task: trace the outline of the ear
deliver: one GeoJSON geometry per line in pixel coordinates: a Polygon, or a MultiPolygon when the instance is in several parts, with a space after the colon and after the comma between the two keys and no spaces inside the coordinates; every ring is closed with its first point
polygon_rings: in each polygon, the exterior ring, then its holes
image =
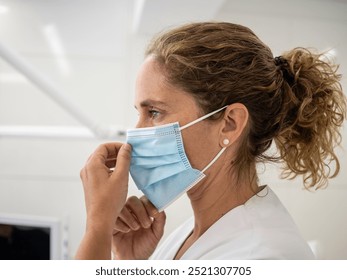
{"type": "Polygon", "coordinates": [[[222,126],[220,130],[220,138],[219,143],[221,147],[227,147],[231,145],[240,138],[247,125],[249,116],[248,110],[243,104],[239,103],[230,104],[226,109],[224,113],[223,122],[222,126]]]}

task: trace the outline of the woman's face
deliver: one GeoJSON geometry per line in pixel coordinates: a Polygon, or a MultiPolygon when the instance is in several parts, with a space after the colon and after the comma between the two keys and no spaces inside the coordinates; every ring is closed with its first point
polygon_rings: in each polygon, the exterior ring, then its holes
{"type": "MultiPolygon", "coordinates": [[[[203,114],[192,96],[184,91],[167,83],[163,74],[163,71],[153,57],[148,57],[144,62],[139,71],[136,83],[135,94],[135,107],[139,113],[139,119],[137,125],[138,128],[148,127],[161,125],[178,121],[180,126],[182,126],[202,116],[203,114]]],[[[219,128],[217,120],[213,122],[204,120],[182,130],[182,134],[185,150],[192,166],[200,170],[206,166],[220,150],[219,141],[219,128]]]]}

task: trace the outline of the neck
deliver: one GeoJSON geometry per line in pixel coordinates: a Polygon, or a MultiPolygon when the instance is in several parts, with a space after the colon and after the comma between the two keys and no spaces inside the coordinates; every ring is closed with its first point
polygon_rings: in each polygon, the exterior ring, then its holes
{"type": "MultiPolygon", "coordinates": [[[[190,200],[194,214],[195,220],[195,224],[192,237],[198,238],[213,224],[221,218],[221,217],[232,209],[243,204],[255,194],[259,189],[257,183],[256,176],[250,176],[254,180],[237,180],[235,175],[227,168],[218,169],[216,165],[214,170],[211,166],[211,171],[207,173],[206,178],[199,184],[188,192],[188,196],[190,200]],[[226,170],[228,170],[229,175],[226,175],[226,170]],[[217,172],[213,172],[215,170],[219,170],[217,172]]],[[[251,175],[255,175],[255,166],[250,173],[251,175]]]]}

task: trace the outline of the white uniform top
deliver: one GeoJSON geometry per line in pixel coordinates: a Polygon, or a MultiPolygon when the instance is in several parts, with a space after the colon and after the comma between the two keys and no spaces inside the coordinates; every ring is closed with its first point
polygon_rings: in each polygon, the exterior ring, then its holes
{"type": "MultiPolygon", "coordinates": [[[[289,214],[273,191],[269,187],[265,187],[261,192],[249,199],[246,203],[235,208],[228,212],[207,230],[184,254],[181,259],[186,260],[190,259],[194,260],[205,259],[243,259],[247,260],[256,259],[314,259],[314,256],[306,241],[301,236],[297,227],[289,214]]],[[[177,252],[185,240],[193,230],[194,224],[193,216],[172,233],[156,250],[150,259],[174,259],[177,252]]]]}

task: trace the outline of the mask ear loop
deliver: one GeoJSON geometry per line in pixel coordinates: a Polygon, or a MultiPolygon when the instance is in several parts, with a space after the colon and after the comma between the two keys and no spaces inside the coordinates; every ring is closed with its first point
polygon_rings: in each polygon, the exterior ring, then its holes
{"type": "MultiPolygon", "coordinates": [[[[226,106],[207,114],[191,122],[179,128],[180,131],[193,125],[217,113],[223,110],[229,106],[230,105],[226,105],[226,106]]],[[[218,153],[212,160],[201,172],[203,173],[215,163],[225,150],[228,147],[223,147],[218,153]]]]}
{"type": "Polygon", "coordinates": [[[225,106],[219,109],[205,115],[185,125],[180,127],[180,131],[182,131],[182,130],[191,126],[205,119],[207,119],[207,118],[228,107],[228,105],[225,106]]]}
{"type": "Polygon", "coordinates": [[[214,164],[226,149],[228,147],[223,147],[218,153],[212,160],[201,172],[203,173],[214,164]]]}

